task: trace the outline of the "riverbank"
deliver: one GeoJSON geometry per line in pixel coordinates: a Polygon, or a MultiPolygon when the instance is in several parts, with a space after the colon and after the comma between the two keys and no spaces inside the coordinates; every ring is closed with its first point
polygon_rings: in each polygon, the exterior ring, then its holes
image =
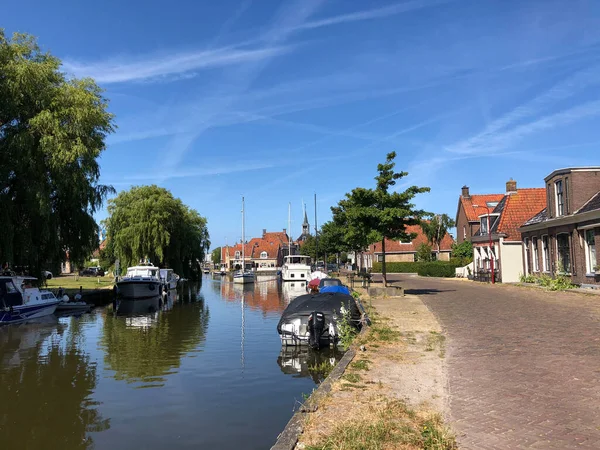
{"type": "Polygon", "coordinates": [[[53,290],[61,287],[66,290],[79,289],[81,286],[84,290],[107,289],[112,289],[114,282],[114,277],[107,276],[105,277],[88,277],[73,275],[68,275],[64,276],[58,276],[51,279],[47,280],[46,285],[47,288],[53,290]]]}
{"type": "Polygon", "coordinates": [[[304,428],[295,449],[349,449],[372,448],[435,449],[456,449],[454,437],[443,423],[443,417],[447,415],[447,378],[444,364],[445,352],[445,338],[438,322],[417,296],[368,298],[362,290],[362,299],[369,310],[373,323],[367,332],[357,338],[354,344],[356,354],[341,377],[332,383],[330,391],[326,394],[309,399],[305,408],[304,428]]]}

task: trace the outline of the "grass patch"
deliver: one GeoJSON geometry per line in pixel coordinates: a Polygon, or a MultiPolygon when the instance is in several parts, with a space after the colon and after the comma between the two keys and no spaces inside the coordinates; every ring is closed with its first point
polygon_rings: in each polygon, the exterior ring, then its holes
{"type": "Polygon", "coordinates": [[[69,276],[61,276],[55,277],[47,281],[46,285],[47,289],[57,289],[61,287],[64,289],[77,289],[81,286],[84,290],[112,288],[114,281],[113,277],[81,277],[73,275],[69,276]]]}
{"type": "Polygon", "coordinates": [[[368,371],[370,362],[369,360],[357,360],[359,361],[352,362],[351,365],[352,368],[357,370],[361,370],[368,371]]]}
{"type": "Polygon", "coordinates": [[[379,323],[372,325],[371,334],[375,341],[390,342],[398,341],[400,337],[400,332],[392,329],[389,325],[379,323]]]}
{"type": "Polygon", "coordinates": [[[398,448],[435,450],[453,450],[457,448],[454,438],[443,425],[438,415],[421,415],[408,408],[403,401],[396,400],[386,400],[382,402],[374,403],[359,417],[355,417],[350,420],[342,422],[336,425],[331,434],[315,445],[307,445],[305,449],[316,450],[335,450],[339,449],[352,450],[398,448]]]}
{"type": "Polygon", "coordinates": [[[343,375],[342,379],[346,380],[351,383],[356,383],[360,381],[361,381],[361,376],[358,374],[353,373],[350,373],[343,375]]]}
{"type": "Polygon", "coordinates": [[[430,331],[430,333],[427,339],[426,348],[425,346],[425,351],[434,351],[437,347],[439,350],[439,355],[442,359],[445,355],[445,336],[442,334],[434,331],[430,331]]]}

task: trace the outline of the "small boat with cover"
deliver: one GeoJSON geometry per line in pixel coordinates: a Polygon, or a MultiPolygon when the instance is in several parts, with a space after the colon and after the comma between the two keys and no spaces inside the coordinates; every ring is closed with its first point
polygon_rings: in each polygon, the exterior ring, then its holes
{"type": "Polygon", "coordinates": [[[350,324],[359,329],[361,314],[353,296],[340,292],[327,292],[323,293],[302,295],[293,300],[284,311],[277,327],[283,346],[299,346],[306,345],[315,349],[338,345],[340,338],[339,325],[344,315],[348,317],[350,324]]]}

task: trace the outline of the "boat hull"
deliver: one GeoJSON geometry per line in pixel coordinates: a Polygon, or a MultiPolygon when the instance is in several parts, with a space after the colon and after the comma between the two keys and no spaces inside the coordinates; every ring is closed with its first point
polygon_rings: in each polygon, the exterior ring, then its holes
{"type": "Polygon", "coordinates": [[[52,315],[55,311],[60,300],[40,304],[38,303],[31,305],[21,305],[12,307],[11,309],[0,311],[0,324],[16,323],[45,316],[52,315]]]}
{"type": "Polygon", "coordinates": [[[311,278],[311,272],[310,267],[306,266],[307,267],[284,267],[282,270],[282,281],[306,281],[308,282],[311,278]]]}
{"type": "Polygon", "coordinates": [[[160,296],[160,282],[157,280],[122,280],[117,283],[118,292],[121,297],[133,300],[139,300],[148,299],[160,296]]]}
{"type": "Polygon", "coordinates": [[[245,284],[254,283],[254,275],[252,274],[244,274],[242,275],[234,274],[233,278],[233,282],[236,284],[245,284]]]}

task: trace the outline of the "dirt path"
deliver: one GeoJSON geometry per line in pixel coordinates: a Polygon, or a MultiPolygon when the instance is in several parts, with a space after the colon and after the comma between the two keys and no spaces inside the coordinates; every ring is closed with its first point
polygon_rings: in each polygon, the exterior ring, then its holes
{"type": "MultiPolygon", "coordinates": [[[[362,341],[367,349],[358,352],[342,378],[335,383],[330,394],[318,405],[317,411],[308,414],[305,429],[296,448],[361,448],[343,446],[339,440],[336,447],[331,440],[343,439],[342,434],[350,432],[360,433],[360,424],[370,423],[385,424],[380,419],[388,414],[395,418],[405,415],[407,423],[395,424],[401,427],[407,424],[414,429],[405,436],[395,437],[382,448],[421,448],[419,441],[428,438],[430,422],[439,425],[438,416],[446,412],[447,398],[447,381],[444,364],[445,352],[445,340],[438,322],[418,297],[412,294],[404,297],[362,299],[374,312],[374,324],[367,335],[359,338],[359,345],[362,341]],[[330,447],[323,445],[330,439],[330,447]]],[[[371,448],[375,444],[365,440],[365,448],[371,448]]],[[[351,436],[353,440],[365,438],[361,436],[351,436]]]]}

